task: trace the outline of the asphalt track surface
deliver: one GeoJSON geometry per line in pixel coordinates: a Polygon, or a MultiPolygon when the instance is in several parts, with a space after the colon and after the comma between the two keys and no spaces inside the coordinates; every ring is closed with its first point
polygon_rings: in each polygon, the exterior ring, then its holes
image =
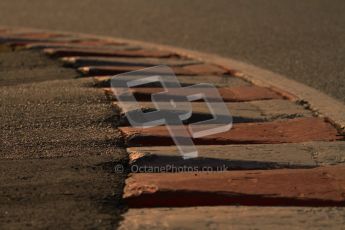
{"type": "Polygon", "coordinates": [[[279,73],[323,91],[328,94],[345,102],[345,0],[216,0],[212,1],[204,0],[130,0],[85,0],[81,1],[61,0],[36,0],[32,1],[20,0],[0,0],[0,24],[12,26],[22,26],[99,34],[141,40],[219,54],[252,64],[279,73]]]}
{"type": "Polygon", "coordinates": [[[102,229],[115,228],[120,218],[121,208],[120,199],[126,174],[113,172],[112,165],[126,162],[127,157],[124,149],[116,146],[116,141],[120,140],[120,132],[113,127],[116,123],[116,119],[102,91],[91,86],[93,81],[89,78],[74,78],[79,75],[71,69],[63,68],[55,61],[38,52],[29,51],[5,52],[0,49],[0,114],[1,120],[0,127],[1,133],[0,148],[0,229],[55,229],[68,228],[83,229],[98,228],[102,229]]]}

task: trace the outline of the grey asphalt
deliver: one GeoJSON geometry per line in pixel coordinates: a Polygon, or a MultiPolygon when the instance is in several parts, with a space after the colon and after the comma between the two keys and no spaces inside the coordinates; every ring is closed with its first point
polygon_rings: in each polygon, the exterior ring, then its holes
{"type": "Polygon", "coordinates": [[[0,135],[0,229],[106,229],[115,228],[120,218],[123,207],[120,202],[124,181],[126,174],[119,172],[115,173],[113,169],[116,164],[126,165],[127,155],[122,147],[117,147],[117,143],[120,139],[119,131],[114,126],[116,119],[109,103],[101,90],[93,87],[91,78],[74,78],[78,75],[74,70],[62,68],[57,62],[49,59],[39,52],[28,51],[0,52],[0,135]]]}
{"type": "Polygon", "coordinates": [[[128,38],[172,45],[180,47],[219,54],[259,66],[276,72],[314,87],[344,102],[345,95],[345,0],[215,0],[211,1],[205,0],[104,0],[93,1],[89,0],[78,1],[64,0],[36,0],[32,1],[18,0],[1,0],[0,5],[1,24],[12,26],[22,26],[90,33],[128,38]]]}

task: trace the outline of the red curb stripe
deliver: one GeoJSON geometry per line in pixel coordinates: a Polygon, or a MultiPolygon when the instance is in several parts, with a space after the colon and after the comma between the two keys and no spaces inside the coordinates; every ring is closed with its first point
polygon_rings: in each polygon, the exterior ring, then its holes
{"type": "MultiPolygon", "coordinates": [[[[229,76],[231,75],[213,76],[205,76],[201,75],[193,76],[188,76],[178,75],[177,77],[179,81],[183,87],[189,86],[202,82],[206,82],[212,84],[218,88],[227,87],[251,86],[253,85],[237,77],[229,76]]],[[[110,87],[110,81],[112,77],[113,76],[94,76],[93,79],[95,88],[96,87],[110,87]]],[[[73,64],[66,62],[65,63],[65,65],[73,66],[73,64]]],[[[157,85],[151,87],[156,87],[160,85],[155,84],[157,85]]],[[[277,94],[281,95],[278,91],[277,94]]],[[[65,61],[67,58],[64,58],[65,61]]]]}
{"type": "Polygon", "coordinates": [[[67,65],[75,67],[99,66],[141,66],[150,67],[158,65],[179,66],[184,66],[197,64],[201,64],[201,62],[197,60],[182,58],[136,58],[130,57],[132,58],[114,57],[80,57],[69,57],[61,58],[62,61],[67,65]]]}
{"type": "Polygon", "coordinates": [[[143,173],[133,174],[126,181],[123,198],[130,207],[162,207],[166,206],[170,207],[218,205],[243,205],[266,206],[345,206],[345,167],[339,166],[323,167],[311,169],[303,169],[293,170],[289,169],[269,170],[232,171],[213,173],[204,172],[182,173],[164,173],[160,174],[150,173],[143,173]]]}
{"type": "MultiPolygon", "coordinates": [[[[324,121],[323,119],[311,117],[312,118],[300,118],[288,120],[282,120],[270,122],[254,123],[243,123],[233,124],[232,129],[226,132],[199,138],[193,140],[196,145],[213,145],[236,144],[264,144],[287,143],[297,143],[311,141],[328,141],[343,140],[343,136],[339,135],[336,129],[330,124],[324,121]]],[[[130,127],[124,127],[120,128],[126,138],[127,144],[130,146],[160,146],[175,145],[169,133],[165,126],[161,126],[145,129],[130,127]]]]}
{"type": "Polygon", "coordinates": [[[297,101],[300,99],[295,95],[279,88],[271,86],[272,87],[268,87],[272,90],[276,92],[280,95],[285,99],[292,101],[297,101]]]}
{"type": "MultiPolygon", "coordinates": [[[[268,88],[263,87],[251,86],[237,86],[239,87],[218,88],[218,91],[222,97],[225,102],[243,102],[257,100],[283,99],[284,98],[268,88]]],[[[151,94],[162,92],[162,88],[131,88],[132,93],[133,93],[138,101],[151,101],[151,94]]],[[[109,88],[105,88],[105,94],[111,97],[113,95],[113,91],[109,88]]],[[[205,89],[202,90],[205,92],[205,89]]]]}
{"type": "MultiPolygon", "coordinates": [[[[96,76],[119,74],[134,71],[140,70],[148,67],[146,66],[123,65],[121,66],[90,66],[82,67],[78,68],[79,71],[85,75],[92,76],[96,76]]],[[[175,75],[222,75],[226,73],[226,71],[213,65],[207,64],[197,64],[193,65],[189,65],[181,67],[175,66],[171,66],[169,67],[173,69],[175,75]]],[[[154,73],[157,74],[157,72],[154,73]]]]}
{"type": "Polygon", "coordinates": [[[194,73],[194,74],[199,75],[222,75],[230,72],[223,68],[215,65],[209,64],[199,64],[195,65],[189,65],[184,67],[184,69],[194,73]]]}
{"type": "Polygon", "coordinates": [[[94,51],[75,49],[45,49],[44,52],[49,55],[51,56],[60,57],[81,56],[85,56],[106,57],[152,57],[156,58],[167,57],[177,56],[176,54],[169,52],[166,51],[150,50],[141,49],[137,50],[122,50],[98,51],[94,51]]]}
{"type": "Polygon", "coordinates": [[[4,28],[5,29],[0,28],[0,33],[3,34],[7,34],[9,30],[4,28]]]}

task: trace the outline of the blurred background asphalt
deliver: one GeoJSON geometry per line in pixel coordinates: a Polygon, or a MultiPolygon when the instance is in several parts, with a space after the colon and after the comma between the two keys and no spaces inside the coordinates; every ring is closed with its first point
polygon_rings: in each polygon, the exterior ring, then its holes
{"type": "Polygon", "coordinates": [[[19,26],[90,33],[120,37],[159,43],[218,54],[256,65],[276,72],[309,85],[345,102],[345,0],[215,0],[211,1],[205,0],[99,0],[95,1],[89,0],[76,1],[68,0],[0,0],[0,25],[19,26]]]}

